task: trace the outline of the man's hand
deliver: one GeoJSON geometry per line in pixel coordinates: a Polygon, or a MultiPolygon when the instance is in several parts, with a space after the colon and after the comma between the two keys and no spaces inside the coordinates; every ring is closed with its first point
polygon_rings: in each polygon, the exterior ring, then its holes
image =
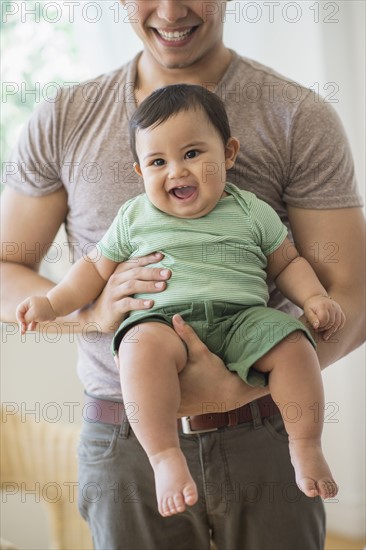
{"type": "Polygon", "coordinates": [[[114,332],[122,321],[130,311],[150,309],[154,303],[153,299],[149,300],[134,299],[132,296],[137,293],[154,293],[164,291],[167,285],[166,281],[171,277],[171,272],[165,268],[145,267],[150,264],[157,263],[163,258],[163,254],[157,253],[124,262],[118,265],[115,271],[108,281],[102,292],[96,301],[84,311],[88,322],[92,321],[98,324],[103,333],[114,332]]]}
{"type": "Polygon", "coordinates": [[[229,371],[221,359],[210,351],[207,347],[198,337],[192,328],[184,322],[179,315],[174,315],[173,320],[174,329],[187,346],[188,359],[186,365],[179,375],[181,390],[181,403],[178,413],[179,417],[183,416],[196,415],[215,412],[223,412],[237,408],[269,393],[266,388],[252,388],[240,379],[238,375],[229,371]]]}

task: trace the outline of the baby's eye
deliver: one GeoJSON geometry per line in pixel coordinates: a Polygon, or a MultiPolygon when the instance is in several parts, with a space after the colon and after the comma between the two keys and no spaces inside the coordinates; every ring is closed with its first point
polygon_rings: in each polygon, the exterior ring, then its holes
{"type": "Polygon", "coordinates": [[[155,166],[162,166],[166,163],[165,162],[163,159],[159,158],[157,159],[156,159],[151,163],[155,166]]]}
{"type": "Polygon", "coordinates": [[[193,158],[194,158],[199,155],[199,151],[197,150],[189,150],[185,155],[185,157],[190,159],[193,158]]]}

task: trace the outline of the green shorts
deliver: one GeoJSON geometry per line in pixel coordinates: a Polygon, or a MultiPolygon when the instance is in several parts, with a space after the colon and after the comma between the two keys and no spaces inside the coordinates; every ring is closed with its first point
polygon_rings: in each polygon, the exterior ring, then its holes
{"type": "Polygon", "coordinates": [[[138,325],[145,322],[160,322],[172,327],[172,317],[178,313],[195,331],[201,340],[206,344],[210,351],[221,358],[229,370],[236,372],[245,382],[252,386],[266,386],[268,382],[268,376],[252,368],[255,362],[286,337],[289,344],[295,344],[301,336],[298,331],[304,333],[315,349],[316,345],[310,333],[304,325],[295,318],[281,311],[263,306],[243,307],[242,305],[211,301],[204,302],[180,304],[149,311],[143,311],[136,313],[124,320],[115,334],[112,344],[112,351],[115,356],[118,352],[119,346],[125,337],[130,340],[138,337],[138,325]]]}

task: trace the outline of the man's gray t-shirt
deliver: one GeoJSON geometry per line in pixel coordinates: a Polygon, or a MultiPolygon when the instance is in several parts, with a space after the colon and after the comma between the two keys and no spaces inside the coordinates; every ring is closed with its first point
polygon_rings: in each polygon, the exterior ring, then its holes
{"type": "MultiPolygon", "coordinates": [[[[261,64],[239,56],[233,52],[232,61],[216,88],[207,81],[206,86],[217,93],[225,103],[233,135],[240,140],[241,148],[234,168],[228,172],[227,179],[241,188],[252,192],[272,206],[288,227],[286,205],[302,208],[325,209],[360,206],[362,202],[358,193],[351,153],[341,122],[332,107],[312,91],[292,82],[261,64]]],[[[97,243],[106,231],[123,203],[143,191],[143,181],[133,172],[133,160],[129,146],[128,122],[135,108],[134,88],[138,55],[134,60],[117,70],[63,91],[55,100],[46,102],[37,109],[25,129],[9,161],[14,163],[12,176],[8,176],[6,183],[21,193],[33,196],[43,196],[64,187],[68,195],[68,213],[65,222],[69,241],[77,259],[90,243],[97,243]]],[[[87,392],[103,396],[121,396],[119,375],[110,351],[112,335],[89,334],[88,338],[79,337],[78,373],[87,392]]],[[[295,310],[274,290],[269,305],[289,311],[295,310]]]]}

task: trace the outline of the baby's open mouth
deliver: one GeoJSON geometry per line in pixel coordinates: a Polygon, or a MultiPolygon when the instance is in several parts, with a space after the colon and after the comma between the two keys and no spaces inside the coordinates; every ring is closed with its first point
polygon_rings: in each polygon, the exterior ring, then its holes
{"type": "Polygon", "coordinates": [[[176,198],[181,199],[181,200],[190,198],[196,191],[196,187],[192,186],[179,186],[181,187],[176,187],[170,190],[169,193],[174,195],[176,198]]]}

